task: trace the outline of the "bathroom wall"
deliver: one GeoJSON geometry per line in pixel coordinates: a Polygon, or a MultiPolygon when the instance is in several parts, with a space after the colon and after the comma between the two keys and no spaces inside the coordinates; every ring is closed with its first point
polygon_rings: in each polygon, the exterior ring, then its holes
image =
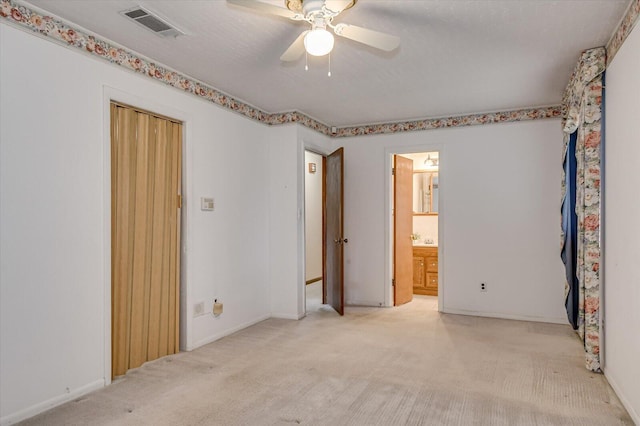
{"type": "Polygon", "coordinates": [[[419,234],[420,236],[416,243],[426,243],[425,239],[432,239],[434,244],[438,245],[438,215],[422,215],[418,216],[413,216],[413,230],[414,234],[419,234]]]}
{"type": "MultiPolygon", "coordinates": [[[[424,240],[432,240],[434,244],[438,245],[438,215],[422,215],[413,217],[413,233],[421,235],[415,244],[428,242],[424,240]]],[[[407,154],[403,154],[404,157],[413,159],[414,164],[413,165],[414,172],[422,170],[432,171],[437,171],[437,168],[427,168],[425,165],[425,160],[427,155],[434,160],[439,158],[439,152],[423,152],[425,153],[407,154]]]]}

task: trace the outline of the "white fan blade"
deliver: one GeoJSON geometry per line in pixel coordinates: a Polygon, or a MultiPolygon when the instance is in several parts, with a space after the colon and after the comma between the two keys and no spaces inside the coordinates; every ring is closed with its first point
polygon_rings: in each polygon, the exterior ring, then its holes
{"type": "Polygon", "coordinates": [[[325,7],[331,11],[334,12],[338,13],[342,11],[353,3],[353,0],[326,0],[325,3],[325,7]]]}
{"type": "Polygon", "coordinates": [[[344,24],[341,23],[335,26],[335,34],[361,43],[366,45],[386,51],[391,51],[397,48],[400,43],[400,38],[392,35],[352,25],[344,24]]]}
{"type": "Polygon", "coordinates": [[[228,3],[260,12],[292,19],[297,19],[299,16],[299,14],[287,9],[279,7],[266,3],[254,0],[227,0],[228,3]]]}
{"type": "Polygon", "coordinates": [[[280,58],[281,61],[290,62],[295,61],[300,58],[305,51],[304,38],[309,31],[308,30],[301,33],[296,39],[282,55],[280,58]]]}

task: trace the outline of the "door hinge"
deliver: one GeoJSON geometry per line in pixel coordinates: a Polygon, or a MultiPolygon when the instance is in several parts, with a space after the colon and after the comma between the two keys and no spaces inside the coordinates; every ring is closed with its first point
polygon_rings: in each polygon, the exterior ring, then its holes
{"type": "Polygon", "coordinates": [[[392,279],[392,286],[395,286],[395,279],[392,279]]]}
{"type": "Polygon", "coordinates": [[[182,196],[183,195],[179,194],[177,196],[177,208],[182,208],[182,196]]]}
{"type": "Polygon", "coordinates": [[[392,175],[395,175],[395,168],[392,168],[392,175]]]}

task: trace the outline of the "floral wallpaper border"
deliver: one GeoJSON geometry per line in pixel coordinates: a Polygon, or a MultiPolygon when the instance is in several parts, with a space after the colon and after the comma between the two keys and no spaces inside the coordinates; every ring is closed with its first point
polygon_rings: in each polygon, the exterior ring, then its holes
{"type": "Polygon", "coordinates": [[[501,123],[561,117],[561,106],[550,106],[546,107],[525,109],[503,112],[497,112],[481,114],[476,114],[453,117],[439,118],[379,124],[338,128],[335,137],[348,137],[364,135],[386,134],[393,133],[413,131],[428,130],[441,128],[469,126],[496,123],[501,123]]]}
{"type": "Polygon", "coordinates": [[[208,85],[156,63],[132,52],[114,45],[107,41],[86,33],[53,17],[41,14],[14,0],[0,0],[0,18],[11,24],[25,28],[45,36],[56,42],[73,47],[139,74],[200,97],[225,108],[267,125],[277,125],[291,123],[297,123],[330,137],[345,137],[363,135],[385,134],[421,130],[541,119],[561,117],[560,106],[533,108],[502,112],[484,113],[442,118],[431,118],[400,122],[337,128],[335,133],[331,131],[331,127],[300,112],[295,111],[278,113],[269,113],[245,103],[208,85]]]}
{"type": "Polygon", "coordinates": [[[97,57],[168,85],[200,97],[225,108],[260,122],[270,125],[292,123],[299,123],[326,135],[330,135],[330,127],[299,112],[288,112],[271,114],[243,102],[214,88],[178,72],[169,69],[140,56],[133,52],[114,45],[107,41],[86,33],[50,16],[43,15],[13,0],[0,0],[0,17],[11,23],[48,37],[53,41],[76,48],[97,57]]]}
{"type": "Polygon", "coordinates": [[[607,65],[609,65],[626,39],[633,29],[640,17],[640,0],[633,0],[627,10],[625,15],[620,24],[607,44],[606,49],[608,55],[607,60],[607,65]]]}

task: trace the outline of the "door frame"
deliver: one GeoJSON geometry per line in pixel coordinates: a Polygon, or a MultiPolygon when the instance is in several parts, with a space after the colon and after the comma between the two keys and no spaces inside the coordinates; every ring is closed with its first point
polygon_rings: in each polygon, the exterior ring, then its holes
{"type": "MultiPolygon", "coordinates": [[[[393,185],[392,180],[393,156],[405,154],[425,152],[439,152],[439,164],[446,164],[446,150],[443,144],[425,144],[409,146],[389,147],[385,148],[385,165],[384,169],[385,177],[385,201],[384,205],[385,225],[385,268],[384,295],[385,307],[394,307],[392,279],[393,279],[393,255],[394,251],[393,224],[393,185]]],[[[438,312],[444,312],[445,301],[443,284],[445,280],[444,257],[445,242],[444,227],[445,207],[444,186],[442,182],[446,182],[447,169],[444,167],[438,171],[439,184],[438,201],[438,312]]]]}
{"type": "Polygon", "coordinates": [[[180,284],[179,301],[180,307],[179,330],[180,342],[179,347],[180,351],[188,349],[188,333],[191,328],[189,318],[187,314],[187,300],[189,300],[189,287],[187,283],[187,274],[189,263],[186,249],[191,238],[188,204],[184,200],[189,198],[191,194],[189,190],[191,182],[191,151],[188,144],[190,115],[173,107],[108,86],[104,84],[103,89],[103,200],[103,240],[104,260],[103,289],[104,295],[103,318],[104,331],[103,348],[103,378],[105,387],[112,382],[111,341],[111,306],[112,298],[111,265],[111,136],[111,122],[110,105],[112,101],[126,104],[177,120],[182,121],[182,191],[183,202],[181,207],[180,230],[180,284]]]}
{"type": "MultiPolygon", "coordinates": [[[[322,200],[321,205],[322,225],[322,273],[321,277],[322,283],[322,304],[326,303],[326,296],[327,292],[325,272],[326,260],[326,244],[325,240],[326,228],[325,208],[326,202],[326,159],[327,155],[317,151],[314,149],[305,148],[304,153],[309,152],[318,155],[322,157],[322,164],[320,165],[322,172],[322,187],[321,192],[322,200]]],[[[303,315],[306,316],[306,292],[307,288],[306,279],[306,197],[306,181],[307,177],[306,162],[306,155],[303,158],[303,173],[304,181],[302,186],[303,194],[303,213],[302,217],[303,227],[303,237],[304,257],[303,274],[305,278],[304,285],[304,306],[303,315]]]]}
{"type": "Polygon", "coordinates": [[[300,222],[298,248],[298,253],[302,253],[301,264],[298,287],[299,301],[298,305],[300,314],[298,319],[305,317],[307,315],[306,300],[306,237],[305,233],[306,225],[305,180],[306,173],[305,154],[305,150],[323,157],[323,198],[322,202],[323,228],[323,258],[322,262],[323,280],[323,304],[326,300],[326,283],[325,276],[326,249],[324,241],[325,227],[326,225],[324,208],[326,199],[325,186],[326,170],[324,170],[326,158],[332,151],[329,149],[302,139],[299,143],[299,160],[298,162],[299,184],[301,199],[299,203],[300,207],[300,222]]]}

